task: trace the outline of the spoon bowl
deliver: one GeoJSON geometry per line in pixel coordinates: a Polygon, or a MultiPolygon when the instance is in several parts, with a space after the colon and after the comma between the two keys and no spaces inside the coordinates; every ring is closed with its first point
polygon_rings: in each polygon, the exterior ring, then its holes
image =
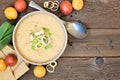
{"type": "Polygon", "coordinates": [[[80,39],[82,39],[86,37],[87,35],[87,31],[86,27],[79,22],[77,21],[73,21],[69,22],[66,22],[64,23],[66,27],[66,28],[69,33],[70,34],[74,37],[80,39]]]}

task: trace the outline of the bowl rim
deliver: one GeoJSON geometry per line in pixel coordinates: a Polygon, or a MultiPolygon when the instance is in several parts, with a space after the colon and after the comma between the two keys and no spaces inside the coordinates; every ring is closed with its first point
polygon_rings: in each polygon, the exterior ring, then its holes
{"type": "Polygon", "coordinates": [[[67,44],[68,36],[67,31],[64,24],[63,24],[62,20],[59,19],[61,18],[59,18],[55,15],[49,12],[41,11],[43,12],[39,11],[34,11],[32,12],[31,12],[27,14],[20,19],[15,26],[13,33],[12,39],[13,45],[13,46],[15,50],[18,55],[19,56],[25,61],[31,64],[36,65],[46,65],[58,59],[64,52],[66,48],[67,44]],[[20,24],[22,20],[23,20],[29,16],[34,14],[38,14],[36,13],[44,13],[49,15],[53,17],[58,21],[62,28],[63,28],[65,37],[63,47],[59,53],[56,57],[48,61],[42,63],[34,62],[33,62],[28,59],[27,60],[24,56],[23,57],[21,53],[20,55],[20,53],[17,49],[15,41],[15,34],[19,24],[20,24]]]}

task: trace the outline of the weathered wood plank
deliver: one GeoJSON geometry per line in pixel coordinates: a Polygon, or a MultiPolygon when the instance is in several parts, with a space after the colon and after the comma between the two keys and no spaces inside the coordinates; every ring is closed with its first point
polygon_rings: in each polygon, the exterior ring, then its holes
{"type": "MultiPolygon", "coordinates": [[[[92,30],[90,29],[89,31],[88,38],[87,38],[83,40],[68,39],[72,42],[72,46],[68,46],[63,56],[64,57],[72,56],[75,57],[86,57],[90,56],[88,57],[101,56],[120,56],[120,30],[118,29],[119,30],[115,29],[114,30],[110,29],[108,30],[98,29],[100,30],[96,29],[92,29],[92,30]]],[[[14,0],[10,0],[6,2],[7,1],[1,0],[0,7],[1,7],[0,10],[1,8],[0,17],[1,15],[0,19],[0,23],[2,23],[5,19],[3,18],[5,18],[3,14],[3,12],[4,8],[10,5],[13,5],[14,0]]],[[[94,4],[92,8],[94,8],[96,10],[96,8],[102,10],[103,6],[99,7],[101,6],[99,6],[95,4],[101,3],[102,6],[101,1],[97,0],[98,1],[94,0],[90,0],[88,1],[86,0],[85,3],[86,5],[84,9],[83,10],[86,9],[87,4],[93,4],[94,4]]],[[[115,6],[110,8],[110,9],[113,8],[117,8],[115,7],[119,4],[119,0],[117,3],[116,1],[118,0],[112,0],[108,1],[109,2],[107,3],[103,3],[107,5],[108,3],[112,6],[115,6]],[[113,5],[116,4],[116,6],[113,5]]],[[[33,9],[28,7],[28,9],[25,13],[21,13],[19,17],[18,20],[24,15],[29,12],[30,12],[36,9],[33,9]]],[[[103,21],[112,20],[113,22],[109,24],[106,24],[109,26],[113,25],[114,23],[114,19],[111,18],[111,19],[104,17],[102,18],[106,19],[108,19],[103,21]]],[[[115,10],[115,14],[114,12],[110,14],[112,15],[112,14],[116,15],[117,18],[114,18],[118,21],[120,20],[119,16],[120,14],[118,14],[115,10]]],[[[42,6],[42,4],[44,1],[45,0],[37,1],[35,0],[36,2],[42,6]]],[[[92,18],[94,22],[95,22],[94,18],[99,17],[97,16],[96,16],[92,18]]],[[[106,12],[108,11],[104,12],[106,11],[101,11],[102,12],[108,13],[110,11],[106,12]]],[[[75,18],[77,19],[76,17],[71,17],[73,18],[68,18],[71,19],[75,18]]],[[[90,10],[85,10],[87,11],[91,12],[91,8],[90,10]]],[[[18,21],[13,21],[11,22],[15,23],[18,21]]],[[[119,24],[115,24],[118,26],[120,25],[120,23],[117,23],[119,24]]],[[[81,15],[82,11],[80,13],[76,13],[81,15]]],[[[98,26],[100,24],[102,24],[97,22],[98,26]]],[[[109,5],[104,8],[110,7],[109,5]]],[[[98,12],[95,13],[98,13],[99,11],[100,10],[97,10],[98,12]]],[[[91,21],[90,19],[88,22],[91,21]]],[[[30,0],[28,0],[29,3],[30,0]]],[[[105,9],[103,9],[103,10],[107,10],[105,9]]],[[[119,8],[118,12],[120,10],[119,8]]],[[[56,13],[58,14],[57,11],[56,13]]],[[[60,1],[62,0],[58,0],[60,1]]],[[[91,6],[93,5],[89,5],[91,6]]],[[[106,16],[108,16],[107,14],[106,16]]],[[[86,18],[88,18],[87,16],[86,18]]],[[[112,27],[108,27],[110,28],[112,27]]],[[[116,28],[115,26],[114,28],[116,28]]]]}
{"type": "Polygon", "coordinates": [[[83,9],[80,11],[74,11],[71,15],[66,17],[65,19],[68,20],[79,20],[83,23],[89,28],[120,28],[120,8],[119,4],[120,6],[120,1],[118,0],[83,0],[85,1],[85,5],[83,9]]]}
{"type": "MultiPolygon", "coordinates": [[[[41,80],[120,80],[120,58],[105,58],[98,60],[98,66],[95,62],[95,58],[78,58],[81,57],[97,57],[95,56],[102,57],[116,57],[120,56],[120,0],[83,0],[85,1],[85,5],[83,9],[80,11],[73,11],[73,13],[67,16],[62,15],[59,11],[55,12],[52,12],[62,19],[68,21],[72,20],[76,20],[80,21],[89,28],[90,28],[88,31],[89,33],[87,38],[83,40],[79,40],[75,39],[70,36],[69,37],[69,43],[64,53],[58,61],[58,66],[56,69],[55,73],[52,74],[48,73],[47,74],[45,77],[40,79],[41,80]],[[98,29],[93,29],[93,28],[97,28],[98,29]],[[102,29],[105,28],[107,29],[102,29]],[[119,29],[115,29],[118,28],[119,28],[119,29]],[[102,63],[103,61],[103,65],[102,63]]],[[[13,4],[15,0],[0,0],[0,24],[7,20],[4,16],[4,9],[8,6],[13,6],[13,4]]],[[[32,73],[34,66],[30,65],[31,70],[24,75],[18,80],[38,80],[38,79],[34,77],[33,73],[32,73]]],[[[16,24],[19,19],[26,14],[30,12],[35,11],[36,10],[29,7],[28,8],[25,12],[21,13],[19,13],[19,17],[18,19],[14,21],[10,21],[11,23],[16,24]]],[[[41,6],[43,7],[43,2],[46,0],[33,0],[36,2],[41,6]]],[[[25,0],[28,2],[31,0],[25,0]]],[[[60,3],[63,0],[59,0],[60,3]]]]}
{"type": "MultiPolygon", "coordinates": [[[[87,28],[120,28],[120,1],[118,0],[83,0],[85,1],[85,5],[83,9],[80,11],[73,11],[72,14],[71,14],[67,16],[62,15],[60,12],[61,11],[53,12],[51,12],[55,14],[62,19],[67,21],[74,20],[78,20],[82,22],[83,24],[87,26],[87,28]]],[[[0,0],[0,24],[4,22],[6,20],[7,20],[4,16],[4,9],[8,6],[13,6],[13,4],[15,0],[0,0]]],[[[21,17],[27,13],[36,10],[34,9],[33,9],[29,7],[28,8],[25,12],[21,13],[19,13],[19,18],[15,21],[10,21],[15,24],[21,17]]],[[[41,6],[43,7],[43,4],[45,0],[33,0],[41,6]]],[[[25,0],[28,2],[31,0],[25,0]]],[[[63,0],[57,0],[60,2],[63,0]]]]}
{"type": "Polygon", "coordinates": [[[105,57],[116,56],[120,56],[120,29],[89,29],[88,32],[89,33],[87,37],[88,38],[86,38],[82,40],[75,39],[71,37],[69,37],[69,42],[72,44],[68,44],[68,45],[63,55],[61,56],[64,57],[91,57],[100,56],[105,57]]]}
{"type": "Polygon", "coordinates": [[[97,59],[93,58],[87,58],[89,59],[85,58],[60,58],[58,61],[58,65],[54,73],[50,74],[51,73],[47,73],[47,75],[43,78],[39,79],[35,78],[33,74],[33,70],[34,66],[30,66],[31,70],[28,72],[18,80],[120,80],[120,58],[103,58],[103,64],[97,65],[95,61],[97,59]]]}

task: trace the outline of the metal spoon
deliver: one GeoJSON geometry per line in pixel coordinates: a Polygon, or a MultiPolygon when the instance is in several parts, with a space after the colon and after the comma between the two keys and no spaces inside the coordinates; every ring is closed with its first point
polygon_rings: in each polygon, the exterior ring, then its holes
{"type": "MultiPolygon", "coordinates": [[[[87,31],[85,26],[80,23],[81,22],[75,21],[67,22],[62,20],[66,28],[69,33],[70,34],[74,37],[80,39],[82,39],[86,37],[87,35],[87,31]]],[[[29,4],[29,6],[38,10],[42,11],[46,11],[46,10],[42,8],[37,4],[33,1],[30,1],[29,4]]]]}

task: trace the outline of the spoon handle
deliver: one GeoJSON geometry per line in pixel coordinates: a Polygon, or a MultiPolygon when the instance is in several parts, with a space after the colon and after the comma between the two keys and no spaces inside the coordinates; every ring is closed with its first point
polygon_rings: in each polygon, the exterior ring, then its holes
{"type": "MultiPolygon", "coordinates": [[[[38,10],[48,12],[46,10],[41,7],[36,3],[34,1],[30,1],[29,4],[29,6],[38,10]]],[[[69,30],[69,27],[70,23],[68,26],[68,22],[65,21],[60,19],[61,21],[64,25],[69,33],[71,34],[70,29],[71,31],[71,27],[69,30]]]]}
{"type": "Polygon", "coordinates": [[[43,11],[47,11],[41,7],[33,1],[30,1],[29,4],[29,6],[38,10],[43,11]]]}
{"type": "MultiPolygon", "coordinates": [[[[30,1],[29,4],[29,6],[35,9],[42,11],[46,11],[47,12],[46,10],[41,7],[36,3],[34,1],[30,1]]],[[[65,24],[66,22],[66,21],[59,19],[65,24]]]]}

